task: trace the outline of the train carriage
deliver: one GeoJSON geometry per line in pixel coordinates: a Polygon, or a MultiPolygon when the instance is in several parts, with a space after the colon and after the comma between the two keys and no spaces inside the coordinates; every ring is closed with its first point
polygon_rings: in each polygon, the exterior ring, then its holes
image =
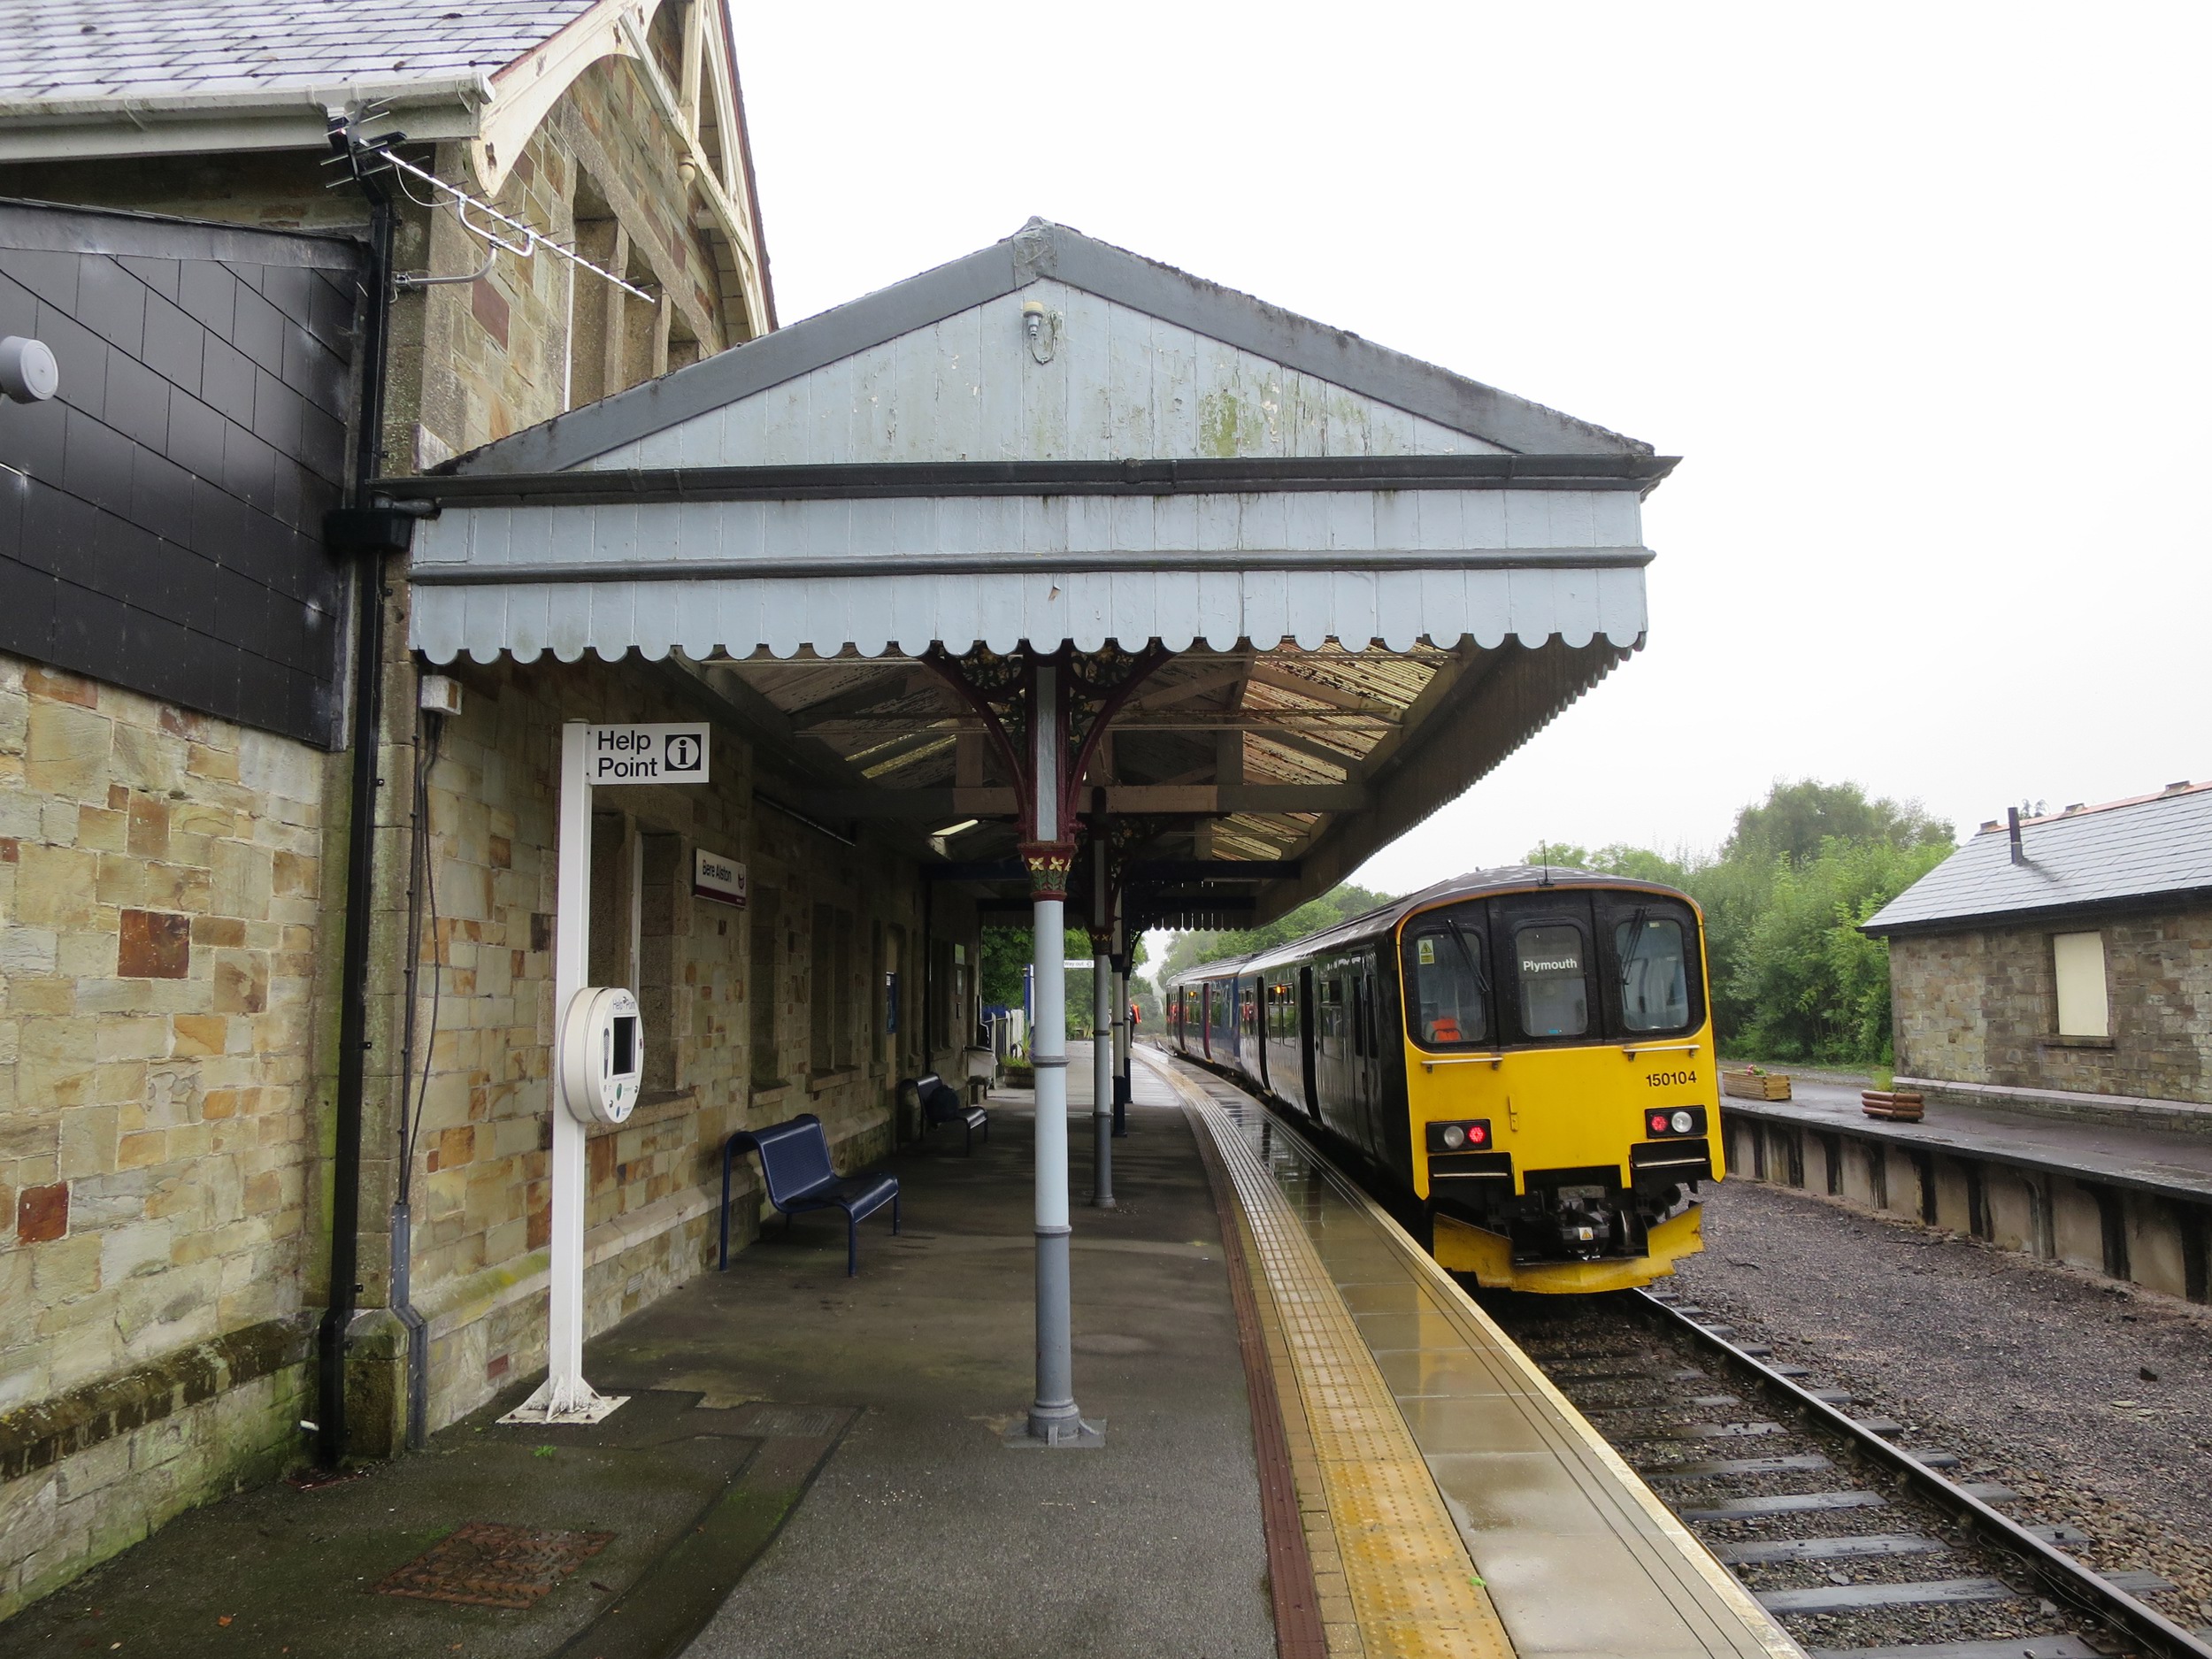
{"type": "Polygon", "coordinates": [[[1576,870],[1518,866],[1463,876],[1288,945],[1184,972],[1166,985],[1166,1041],[1180,1053],[1238,1077],[1356,1166],[1380,1195],[1425,1228],[1437,1261],[1485,1286],[1548,1293],[1588,1293],[1647,1284],[1701,1248],[1700,1184],[1724,1175],[1701,914],[1689,896],[1667,887],[1576,870]]]}

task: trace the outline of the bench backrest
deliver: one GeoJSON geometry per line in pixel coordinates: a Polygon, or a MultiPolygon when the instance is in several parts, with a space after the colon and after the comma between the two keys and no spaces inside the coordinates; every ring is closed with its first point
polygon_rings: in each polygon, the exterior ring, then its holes
{"type": "Polygon", "coordinates": [[[737,1138],[758,1153],[769,1196],[778,1206],[803,1199],[838,1179],[831,1161],[826,1134],[818,1116],[810,1113],[751,1132],[741,1132],[737,1138]]]}
{"type": "Polygon", "coordinates": [[[958,1092],[940,1079],[931,1078],[923,1080],[924,1086],[920,1090],[920,1098],[927,1120],[933,1124],[958,1119],[967,1110],[958,1092]]]}

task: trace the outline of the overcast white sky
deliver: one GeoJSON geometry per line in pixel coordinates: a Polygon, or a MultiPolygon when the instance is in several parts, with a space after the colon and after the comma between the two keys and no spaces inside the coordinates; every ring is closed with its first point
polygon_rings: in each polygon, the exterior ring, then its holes
{"type": "Polygon", "coordinates": [[[1007,235],[1034,212],[1651,442],[1686,459],[1647,503],[1648,646],[1468,795],[1370,863],[1361,879],[1393,891],[1523,855],[1537,839],[1711,847],[1776,777],[1814,776],[1918,800],[1965,829],[2022,799],[2097,802],[2212,774],[2212,598],[2205,478],[2212,436],[2205,81],[2212,6],[1497,4],[739,7],[738,44],[780,315],[791,321],[1007,235]]]}

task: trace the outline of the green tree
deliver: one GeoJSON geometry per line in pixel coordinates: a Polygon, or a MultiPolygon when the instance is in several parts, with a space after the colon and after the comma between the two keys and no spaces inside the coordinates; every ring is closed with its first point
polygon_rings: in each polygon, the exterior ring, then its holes
{"type": "Polygon", "coordinates": [[[1954,845],[1950,827],[1932,818],[1916,802],[1898,803],[1886,797],[1870,800],[1862,787],[1853,782],[1830,786],[1809,779],[1792,782],[1776,781],[1765,801],[1741,809],[1732,834],[1721,849],[1722,861],[1740,859],[1770,863],[1779,857],[1798,865],[1816,858],[1827,841],[1883,841],[1901,849],[1939,846],[1947,850],[1954,845]]]}
{"type": "MultiPolygon", "coordinates": [[[[1027,926],[994,926],[981,929],[979,987],[983,1002],[1018,1009],[1022,1005],[1024,974],[1033,957],[1033,931],[1027,926]]],[[[1071,1036],[1091,1035],[1094,1016],[1089,933],[1085,928],[1069,928],[1064,935],[1067,1030],[1071,1036]]],[[[1133,949],[1133,965],[1140,966],[1148,959],[1148,947],[1141,937],[1133,949]]]]}
{"type": "Polygon", "coordinates": [[[1684,886],[1695,860],[1686,851],[1672,856],[1621,843],[1613,843],[1592,851],[1569,842],[1540,842],[1525,856],[1529,864],[1577,868],[1680,887],[1684,886]]]}
{"type": "Polygon", "coordinates": [[[1744,807],[1718,856],[1667,855],[1617,843],[1593,851],[1573,843],[1545,842],[1530,850],[1528,861],[1653,879],[1689,892],[1704,913],[1714,1018],[1720,1041],[1732,1050],[1780,1059],[1878,1063],[1891,1058],[1888,948],[1858,933],[1857,926],[1948,855],[1954,846],[1949,830],[1915,803],[1868,796],[1862,786],[1801,780],[1777,782],[1764,800],[1744,807]]]}
{"type": "Polygon", "coordinates": [[[1740,952],[1726,964],[1732,1005],[1746,1016],[1737,1032],[1742,1045],[1760,1054],[1787,1059],[1881,1063],[1892,1057],[1887,948],[1857,932],[1860,924],[1949,855],[1947,845],[1897,845],[1885,837],[1852,840],[1835,835],[1802,862],[1778,861],[1765,902],[1750,925],[1740,952]]]}

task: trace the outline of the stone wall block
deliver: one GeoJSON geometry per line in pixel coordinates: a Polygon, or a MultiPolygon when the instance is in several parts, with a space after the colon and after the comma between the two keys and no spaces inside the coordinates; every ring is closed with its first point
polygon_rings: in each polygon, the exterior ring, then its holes
{"type": "Polygon", "coordinates": [[[71,1214],[71,1188],[67,1179],[44,1185],[25,1187],[17,1193],[13,1207],[15,1242],[19,1245],[35,1245],[62,1240],[69,1231],[71,1214]]]}
{"type": "Polygon", "coordinates": [[[96,1235],[81,1233],[41,1244],[32,1256],[32,1287],[35,1297],[49,1306],[66,1302],[100,1289],[101,1240],[96,1235]]]}
{"type": "Polygon", "coordinates": [[[26,843],[19,849],[15,895],[18,924],[58,931],[88,928],[96,922],[97,855],[67,845],[35,845],[26,843]]]}
{"type": "Polygon", "coordinates": [[[218,950],[215,955],[212,1008],[220,1014],[257,1014],[266,1010],[268,995],[268,967],[265,954],[242,950],[218,950]]]}
{"type": "Polygon", "coordinates": [[[65,1110],[58,1115],[58,1168],[64,1179],[95,1176],[114,1168],[117,1155],[119,1109],[109,1105],[92,1105],[65,1110]]]}
{"type": "Polygon", "coordinates": [[[113,723],[91,707],[73,703],[39,700],[35,695],[27,715],[24,780],[31,790],[73,801],[104,800],[106,771],[112,743],[113,723]]]}
{"type": "Polygon", "coordinates": [[[190,971],[191,917],[184,913],[125,908],[119,918],[117,971],[125,979],[184,979],[190,971]]]}

